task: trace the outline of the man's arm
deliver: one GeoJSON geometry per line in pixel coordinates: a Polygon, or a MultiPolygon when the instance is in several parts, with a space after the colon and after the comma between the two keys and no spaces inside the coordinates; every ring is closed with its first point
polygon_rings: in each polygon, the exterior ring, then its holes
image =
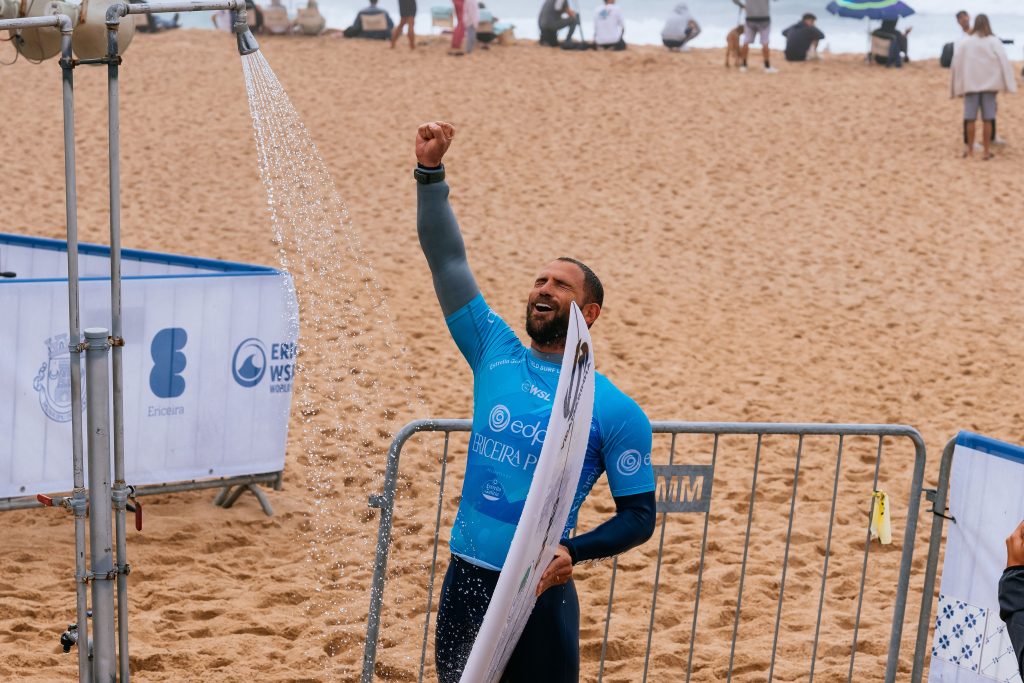
{"type": "Polygon", "coordinates": [[[614,497],[616,505],[616,514],[597,528],[574,538],[561,541],[555,555],[543,573],[536,591],[538,597],[551,586],[566,584],[572,577],[574,564],[585,561],[617,555],[641,544],[650,538],[653,533],[655,524],[655,493],[652,491],[638,494],[614,497]]]}
{"type": "Polygon", "coordinates": [[[618,555],[646,542],[652,535],[655,527],[655,492],[651,492],[615,497],[616,513],[613,517],[591,531],[563,541],[574,564],[581,562],[618,555]]]}
{"type": "MultiPolygon", "coordinates": [[[[449,187],[443,180],[439,182],[417,184],[417,228],[420,244],[431,271],[435,290],[444,315],[448,316],[458,310],[479,294],[479,288],[470,270],[462,236],[448,199],[449,187]]],[[[428,177],[443,173],[442,158],[450,145],[455,132],[451,125],[443,122],[435,122],[419,126],[416,141],[416,153],[420,170],[428,177]]]]}
{"type": "Polygon", "coordinates": [[[1007,566],[999,582],[999,593],[1000,617],[1007,625],[1007,629],[1016,657],[1021,676],[1024,677],[1024,522],[1021,522],[1006,540],[1007,550],[1007,566]]]}

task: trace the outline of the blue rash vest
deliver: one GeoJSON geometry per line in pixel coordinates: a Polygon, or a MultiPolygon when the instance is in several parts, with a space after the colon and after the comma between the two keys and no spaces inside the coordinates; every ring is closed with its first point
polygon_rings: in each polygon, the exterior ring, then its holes
{"type": "MultiPolygon", "coordinates": [[[[530,486],[543,443],[561,366],[539,357],[521,342],[512,329],[478,295],[446,318],[449,331],[474,373],[474,408],[462,495],[449,544],[452,553],[478,566],[498,570],[503,566],[530,486]]],[[[652,440],[650,422],[641,408],[600,373],[595,373],[595,400],[588,444],[581,476],[562,538],[567,538],[576,524],[579,508],[602,473],[606,473],[613,497],[650,492],[655,488],[650,456],[652,440]]]]}

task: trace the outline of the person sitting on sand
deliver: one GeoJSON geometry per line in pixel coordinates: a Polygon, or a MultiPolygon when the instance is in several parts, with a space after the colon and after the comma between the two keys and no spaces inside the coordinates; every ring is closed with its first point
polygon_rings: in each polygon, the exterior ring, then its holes
{"type": "Polygon", "coordinates": [[[987,160],[991,158],[990,146],[996,114],[996,94],[1001,91],[1016,92],[1017,88],[1015,75],[1001,41],[993,34],[987,15],[981,13],[976,17],[972,35],[956,46],[951,67],[951,97],[964,97],[964,117],[966,132],[964,158],[973,156],[976,119],[980,109],[983,121],[983,159],[987,160]]]}
{"type": "Polygon", "coordinates": [[[887,19],[882,21],[881,27],[872,32],[872,36],[880,38],[887,39],[892,41],[892,48],[890,51],[890,56],[886,59],[876,56],[876,62],[899,67],[901,60],[909,63],[908,46],[908,38],[912,28],[909,28],[904,32],[899,31],[897,27],[898,19],[887,19]]]}
{"type": "Polygon", "coordinates": [[[595,13],[595,27],[594,31],[595,39],[595,47],[599,49],[620,51],[626,49],[626,44],[624,40],[624,19],[620,8],[615,4],[615,0],[604,0],[604,5],[598,8],[595,13]]]}
{"type": "Polygon", "coordinates": [[[787,39],[785,51],[785,60],[792,62],[798,62],[818,59],[817,48],[819,41],[825,38],[825,34],[815,26],[816,16],[811,13],[805,13],[799,22],[784,30],[783,35],[787,39]]]}
{"type": "Polygon", "coordinates": [[[540,33],[540,44],[552,47],[559,47],[558,32],[563,28],[569,27],[569,31],[566,37],[566,42],[570,42],[576,29],[581,23],[578,15],[569,5],[568,0],[545,0],[540,11],[538,22],[540,33]]]}
{"type": "Polygon", "coordinates": [[[688,51],[687,44],[700,34],[701,28],[689,11],[687,3],[683,2],[676,5],[673,12],[667,20],[661,34],[664,46],[672,50],[688,51]]]}
{"type": "Polygon", "coordinates": [[[394,26],[394,22],[386,11],[378,7],[378,0],[369,0],[370,5],[358,12],[352,25],[343,31],[345,37],[356,37],[369,39],[386,40],[391,39],[394,26]]]}

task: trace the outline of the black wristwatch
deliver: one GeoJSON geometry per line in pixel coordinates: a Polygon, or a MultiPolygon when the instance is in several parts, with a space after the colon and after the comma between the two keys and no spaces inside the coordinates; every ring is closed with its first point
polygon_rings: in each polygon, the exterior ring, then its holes
{"type": "Polygon", "coordinates": [[[418,163],[414,170],[413,175],[416,180],[421,184],[430,184],[440,182],[445,179],[445,170],[443,164],[433,168],[424,166],[418,163]]]}

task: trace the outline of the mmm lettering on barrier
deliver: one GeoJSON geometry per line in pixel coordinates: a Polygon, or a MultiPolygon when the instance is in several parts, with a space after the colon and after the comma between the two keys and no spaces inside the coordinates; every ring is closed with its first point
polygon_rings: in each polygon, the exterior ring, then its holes
{"type": "Polygon", "coordinates": [[[712,494],[713,470],[712,465],[654,465],[654,470],[656,485],[656,500],[657,512],[706,512],[709,508],[712,494]]]}

